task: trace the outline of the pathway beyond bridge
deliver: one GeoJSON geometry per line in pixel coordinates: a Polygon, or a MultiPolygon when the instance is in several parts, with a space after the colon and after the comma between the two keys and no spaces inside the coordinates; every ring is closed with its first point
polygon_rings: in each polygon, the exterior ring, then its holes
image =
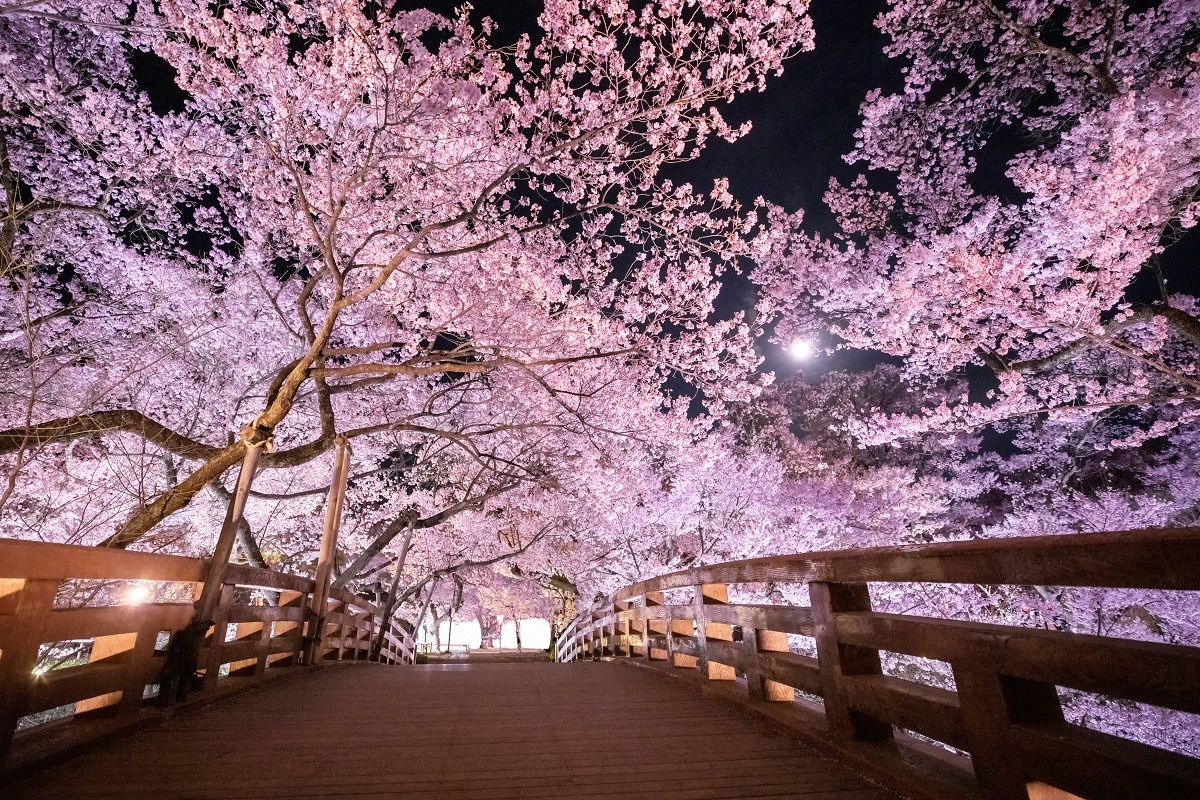
{"type": "Polygon", "coordinates": [[[853,772],[753,720],[659,676],[615,663],[430,665],[401,668],[362,663],[329,666],[241,694],[235,702],[220,702],[183,711],[162,725],[125,736],[15,786],[12,798],[203,800],[338,797],[370,800],[398,798],[485,800],[552,797],[699,800],[707,798],[802,798],[806,800],[882,800],[891,796],[873,788],[853,772]]]}

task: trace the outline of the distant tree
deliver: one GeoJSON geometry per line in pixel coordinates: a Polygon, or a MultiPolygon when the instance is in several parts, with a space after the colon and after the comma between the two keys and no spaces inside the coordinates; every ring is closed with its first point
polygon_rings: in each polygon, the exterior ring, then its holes
{"type": "Polygon", "coordinates": [[[477,590],[481,603],[492,610],[493,618],[502,617],[513,623],[516,647],[519,651],[523,649],[521,626],[522,620],[543,619],[549,622],[554,616],[556,602],[546,588],[536,581],[526,578],[511,576],[498,576],[478,584],[477,590]]]}

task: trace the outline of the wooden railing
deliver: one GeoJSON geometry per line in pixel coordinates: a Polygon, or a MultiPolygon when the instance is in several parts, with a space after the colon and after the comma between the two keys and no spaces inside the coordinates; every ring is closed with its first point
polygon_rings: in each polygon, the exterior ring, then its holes
{"type": "Polygon", "coordinates": [[[1058,687],[1200,714],[1200,648],[1037,629],[873,612],[869,584],[923,582],[990,585],[1200,590],[1200,528],[945,543],[773,557],[706,566],[639,582],[584,610],[557,640],[557,660],[624,658],[649,666],[684,668],[712,682],[707,687],[785,723],[882,782],[910,796],[979,796],[999,800],[1033,797],[1136,798],[1200,798],[1200,760],[1064,722],[1058,687]],[[950,663],[953,690],[883,675],[880,650],[950,663]],[[728,603],[729,585],[807,584],[810,607],[728,603]],[[815,658],[789,647],[789,634],[815,638],[815,658]],[[956,759],[908,734],[914,732],[970,755],[956,759]],[[820,698],[820,705],[797,698],[796,690],[820,698]],[[687,599],[669,603],[666,596],[681,594],[687,599]]]}
{"type": "MultiPolygon", "coordinates": [[[[168,704],[173,698],[156,696],[170,637],[189,623],[207,567],[205,560],[154,554],[0,539],[0,757],[8,748],[16,730],[36,721],[36,715],[82,719],[137,714],[145,703],[168,704]],[[54,664],[56,653],[67,661],[54,664]]],[[[380,608],[341,590],[330,591],[322,629],[317,631],[319,616],[311,606],[313,579],[246,566],[230,565],[225,569],[213,620],[196,659],[199,666],[189,688],[203,696],[219,688],[299,664],[310,639],[321,661],[372,660],[394,663],[413,663],[414,641],[406,626],[393,620],[379,642],[380,608]]]]}

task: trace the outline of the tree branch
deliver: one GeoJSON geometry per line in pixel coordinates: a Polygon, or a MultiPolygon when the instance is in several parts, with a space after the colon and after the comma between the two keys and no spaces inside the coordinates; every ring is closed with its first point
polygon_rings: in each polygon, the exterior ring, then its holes
{"type": "Polygon", "coordinates": [[[30,426],[0,431],[0,454],[7,454],[24,448],[107,433],[124,432],[134,433],[147,441],[179,456],[190,459],[210,459],[221,453],[221,448],[210,446],[179,433],[132,409],[121,409],[86,414],[49,421],[30,426]]]}

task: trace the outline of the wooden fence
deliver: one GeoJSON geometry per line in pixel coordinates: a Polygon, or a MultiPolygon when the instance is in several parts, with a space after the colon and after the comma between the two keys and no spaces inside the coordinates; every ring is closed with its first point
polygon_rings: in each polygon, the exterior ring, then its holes
{"type": "Polygon", "coordinates": [[[1200,591],[1200,528],[945,543],[783,556],[706,566],[639,582],[584,610],[557,639],[557,660],[627,658],[646,665],[690,669],[697,678],[730,683],[706,685],[799,729],[807,729],[836,754],[904,793],[920,796],[933,786],[968,786],[971,794],[997,800],[1037,797],[1134,798],[1200,798],[1200,760],[1065,722],[1057,687],[1200,714],[1200,648],[1039,629],[872,612],[870,582],[1115,588],[1200,591]],[[947,662],[952,669],[954,690],[882,674],[880,651],[947,662]],[[810,607],[729,603],[729,585],[807,584],[810,607]],[[814,637],[816,657],[799,654],[789,644],[789,634],[814,637]],[[970,754],[956,759],[923,743],[909,731],[970,754]],[[796,699],[796,689],[820,698],[820,704],[796,699]],[[666,595],[687,595],[685,602],[667,603],[666,595]]]}
{"type": "MultiPolygon", "coordinates": [[[[145,703],[155,702],[169,638],[192,620],[195,600],[208,568],[205,560],[154,554],[0,539],[0,756],[6,752],[18,727],[36,721],[35,715],[54,710],[50,716],[79,718],[137,714],[145,703]],[[56,653],[67,661],[54,664],[56,653]]],[[[319,616],[311,606],[313,579],[246,566],[228,565],[211,626],[198,655],[199,669],[191,688],[202,695],[229,684],[299,664],[308,638],[317,637],[315,654],[321,661],[374,660],[392,664],[413,662],[414,639],[403,624],[392,620],[377,654],[373,654],[381,622],[381,609],[340,589],[329,592],[322,630],[317,630],[319,616]]]]}

